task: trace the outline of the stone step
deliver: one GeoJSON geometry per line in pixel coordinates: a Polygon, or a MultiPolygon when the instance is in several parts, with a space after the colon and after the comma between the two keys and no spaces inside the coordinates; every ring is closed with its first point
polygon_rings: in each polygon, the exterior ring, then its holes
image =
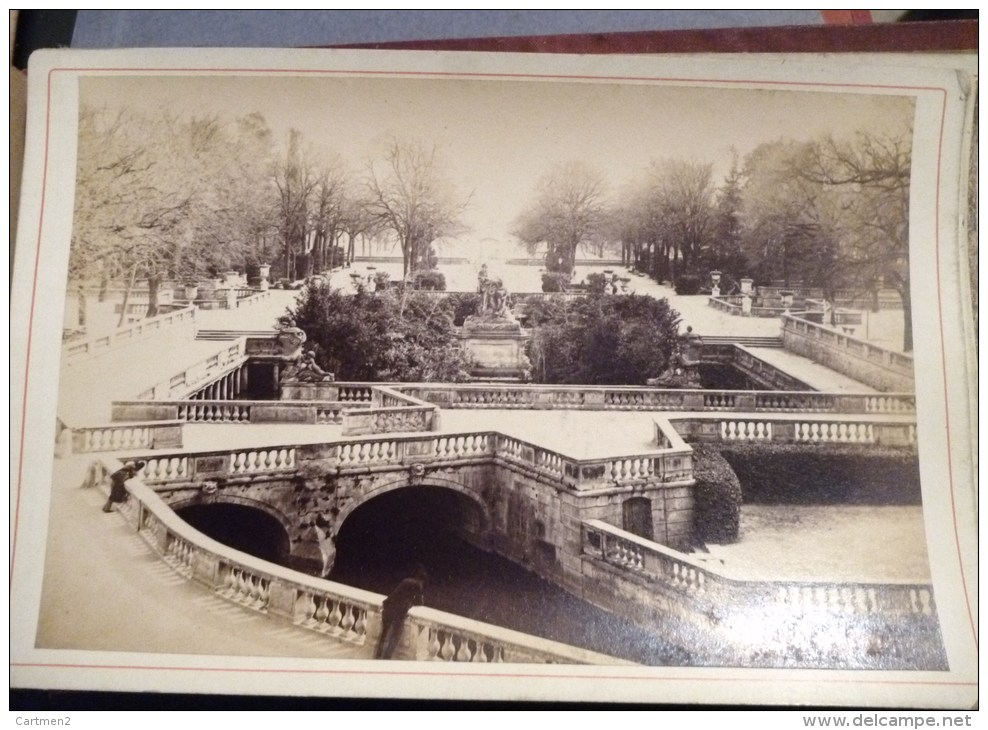
{"type": "Polygon", "coordinates": [[[196,332],[196,340],[217,341],[229,341],[238,339],[242,337],[267,337],[275,335],[275,331],[271,329],[257,330],[227,330],[201,329],[196,332]]]}
{"type": "Polygon", "coordinates": [[[783,348],[783,343],[781,337],[738,336],[725,335],[711,336],[707,336],[701,335],[703,343],[711,345],[730,344],[734,344],[752,347],[783,348]]]}

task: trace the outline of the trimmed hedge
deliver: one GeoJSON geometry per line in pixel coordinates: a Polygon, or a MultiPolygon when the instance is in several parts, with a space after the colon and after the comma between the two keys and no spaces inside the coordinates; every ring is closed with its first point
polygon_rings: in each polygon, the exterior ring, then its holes
{"type": "Polygon", "coordinates": [[[694,489],[694,542],[698,544],[712,543],[725,544],[736,542],[740,534],[740,516],[742,500],[742,489],[738,478],[726,459],[711,446],[694,445],[694,475],[696,482],[694,489]]]}
{"type": "Polygon", "coordinates": [[[415,290],[438,291],[445,291],[446,287],[446,281],[445,276],[441,271],[429,269],[431,270],[418,270],[411,273],[412,285],[415,290]]]}
{"type": "Polygon", "coordinates": [[[893,449],[871,449],[864,451],[852,447],[776,444],[737,444],[719,449],[743,485],[745,503],[766,504],[919,505],[921,500],[918,458],[916,454],[893,449]]]}
{"type": "Polygon", "coordinates": [[[699,294],[703,281],[700,276],[692,274],[684,274],[675,279],[675,291],[677,295],[694,295],[699,294]]]}
{"type": "Polygon", "coordinates": [[[567,290],[571,278],[569,274],[558,272],[542,273],[542,291],[547,293],[552,292],[562,292],[567,290]]]}

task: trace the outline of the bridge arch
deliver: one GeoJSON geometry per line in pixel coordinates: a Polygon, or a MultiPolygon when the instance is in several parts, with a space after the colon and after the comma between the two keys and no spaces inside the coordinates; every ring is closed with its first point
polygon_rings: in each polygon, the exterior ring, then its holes
{"type": "Polygon", "coordinates": [[[338,533],[348,517],[356,510],[374,499],[396,490],[419,487],[435,487],[453,491],[467,498],[479,511],[481,527],[485,533],[489,529],[492,523],[490,511],[477,489],[444,477],[430,475],[421,477],[405,476],[375,484],[371,487],[361,492],[359,498],[352,500],[342,508],[336,518],[334,532],[338,533]]]}
{"type": "Polygon", "coordinates": [[[291,558],[297,551],[300,543],[292,519],[287,515],[269,503],[240,495],[223,494],[222,490],[204,499],[200,496],[177,500],[169,505],[174,512],[191,526],[218,541],[250,554],[281,564],[291,564],[291,558]],[[234,523],[242,527],[246,526],[251,538],[240,543],[236,537],[231,538],[232,530],[227,531],[234,523]],[[229,520],[231,507],[235,509],[233,524],[217,527],[216,523],[223,515],[229,520]],[[275,547],[269,545],[272,541],[282,543],[275,547]],[[215,512],[210,518],[209,511],[215,512]]]}
{"type": "Polygon", "coordinates": [[[330,579],[381,592],[388,592],[420,563],[431,573],[442,574],[449,565],[450,556],[462,554],[464,542],[489,553],[493,548],[491,515],[479,492],[458,481],[442,477],[408,478],[390,478],[365,490],[358,499],[351,500],[334,518],[330,579]]]}

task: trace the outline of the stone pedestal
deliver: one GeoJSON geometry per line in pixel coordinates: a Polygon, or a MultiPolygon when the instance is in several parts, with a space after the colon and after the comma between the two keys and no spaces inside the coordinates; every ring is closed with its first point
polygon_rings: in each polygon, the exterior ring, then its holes
{"type": "Polygon", "coordinates": [[[478,315],[466,318],[460,333],[461,342],[466,352],[476,363],[470,374],[479,379],[511,379],[528,380],[531,366],[525,351],[525,347],[528,337],[517,321],[508,317],[495,317],[478,315]]]}
{"type": "Polygon", "coordinates": [[[339,394],[339,388],[336,383],[331,381],[323,382],[308,382],[291,379],[282,379],[279,384],[279,400],[288,401],[337,401],[339,394]]]}

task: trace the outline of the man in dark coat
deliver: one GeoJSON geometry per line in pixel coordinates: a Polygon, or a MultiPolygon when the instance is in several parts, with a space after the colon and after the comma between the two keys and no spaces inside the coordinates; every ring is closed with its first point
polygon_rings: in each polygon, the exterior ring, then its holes
{"type": "Polygon", "coordinates": [[[113,503],[122,503],[126,501],[128,495],[125,486],[126,482],[137,474],[147,463],[143,461],[139,461],[135,463],[131,462],[127,462],[123,467],[112,474],[110,478],[111,482],[111,487],[109,496],[102,509],[103,512],[111,512],[113,503]]]}
{"type": "Polygon", "coordinates": [[[427,578],[427,574],[423,566],[418,565],[413,576],[402,580],[390,595],[382,603],[382,628],[375,654],[375,659],[391,659],[401,636],[405,616],[410,608],[424,603],[424,585],[427,578]]]}

